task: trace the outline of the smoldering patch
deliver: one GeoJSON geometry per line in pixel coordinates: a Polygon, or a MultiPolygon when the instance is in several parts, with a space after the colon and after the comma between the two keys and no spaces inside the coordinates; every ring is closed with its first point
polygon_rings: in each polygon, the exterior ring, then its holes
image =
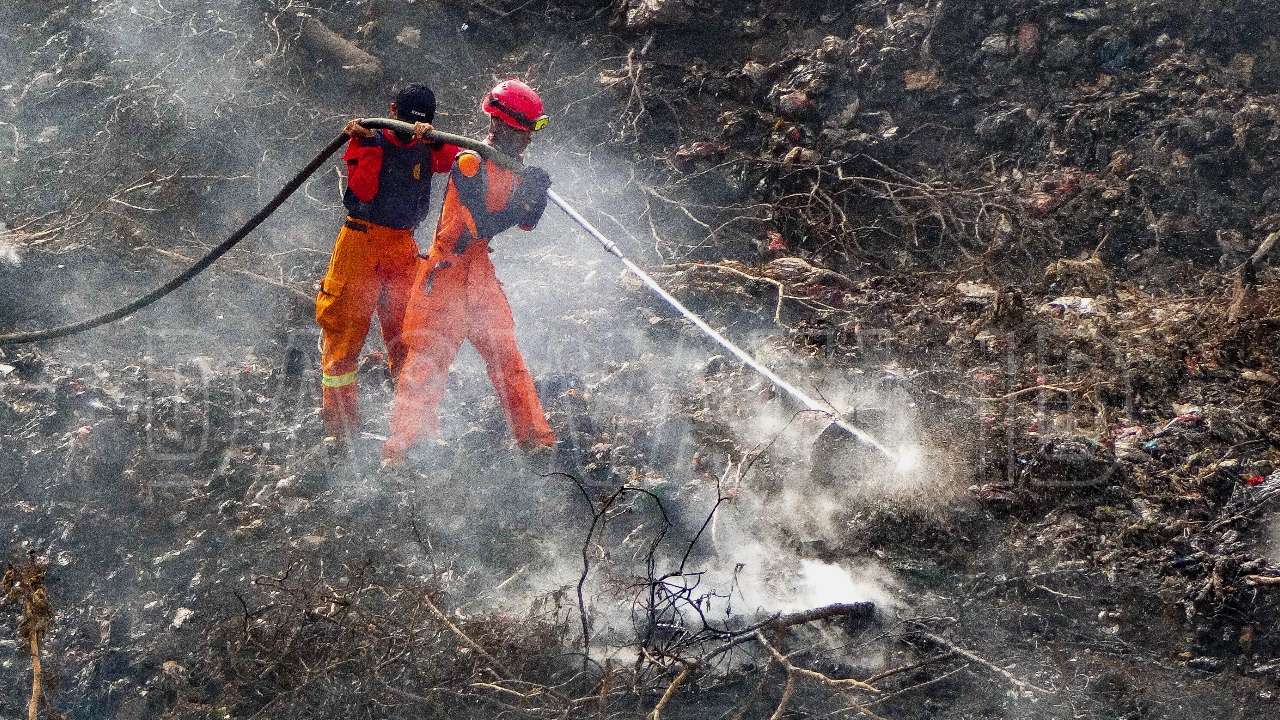
{"type": "Polygon", "coordinates": [[[5,225],[0,224],[0,264],[6,264],[15,267],[22,265],[22,260],[15,243],[4,236],[9,232],[5,225]]]}

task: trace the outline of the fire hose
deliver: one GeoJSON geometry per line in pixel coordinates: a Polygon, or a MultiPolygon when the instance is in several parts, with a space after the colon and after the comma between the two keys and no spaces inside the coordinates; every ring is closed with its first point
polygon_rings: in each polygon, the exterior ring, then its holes
{"type": "MultiPolygon", "coordinates": [[[[0,335],[0,346],[23,344],[59,338],[83,332],[124,318],[172,293],[198,275],[232,249],[271,215],[349,139],[342,133],[332,141],[277,192],[265,206],[224,241],[207,252],[183,272],[164,284],[120,307],[89,319],[48,329],[0,335]]],[[[902,461],[899,453],[892,451],[867,432],[845,421],[835,412],[761,363],[735,343],[713,328],[702,318],[666,290],[649,274],[624,254],[617,244],[606,236],[554,190],[548,190],[548,198],[608,252],[614,256],[651,291],[717,344],[808,410],[831,418],[831,424],[892,460],[902,461]]],[[[520,170],[521,162],[484,143],[464,136],[433,130],[424,135],[427,140],[452,144],[469,149],[504,167],[520,170]]],[[[360,120],[360,125],[372,129],[387,129],[407,133],[412,132],[413,125],[396,120],[376,118],[360,120]]]]}

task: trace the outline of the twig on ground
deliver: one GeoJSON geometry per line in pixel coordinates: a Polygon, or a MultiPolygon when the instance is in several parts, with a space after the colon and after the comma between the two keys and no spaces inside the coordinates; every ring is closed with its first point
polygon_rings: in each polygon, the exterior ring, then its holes
{"type": "MultiPolygon", "coordinates": [[[[313,296],[300,290],[254,272],[224,265],[214,265],[213,267],[219,271],[237,274],[257,282],[285,292],[292,298],[309,306],[314,300],[313,296]]],[[[143,246],[139,248],[170,259],[189,264],[197,260],[179,253],[151,246],[143,246]]]]}
{"type": "Polygon", "coordinates": [[[716,657],[738,646],[754,639],[754,633],[761,630],[777,630],[820,620],[866,612],[869,603],[838,603],[830,605],[789,614],[776,616],[752,626],[733,632],[734,638],[706,653],[697,660],[697,664],[704,664],[716,657]]]}
{"type": "Polygon", "coordinates": [[[880,697],[874,699],[867,703],[868,707],[872,707],[884,704],[905,694],[923,689],[943,681],[954,675],[959,673],[969,668],[970,664],[966,663],[958,667],[943,674],[925,681],[898,690],[880,697]]]}
{"type": "Polygon", "coordinates": [[[966,649],[960,647],[948,640],[933,633],[921,630],[917,634],[935,644],[945,648],[961,656],[990,670],[1003,678],[1021,692],[1025,693],[1032,691],[1045,695],[1051,694],[1048,690],[1039,687],[1015,676],[1006,670],[966,649]]]}
{"type": "Polygon", "coordinates": [[[490,672],[500,679],[507,680],[514,678],[513,674],[509,672],[487,651],[467,635],[454,623],[424,594],[423,603],[434,616],[439,620],[467,646],[488,662],[490,672]]]}
{"type": "Polygon", "coordinates": [[[681,684],[686,680],[694,666],[690,664],[686,664],[671,682],[654,708],[650,715],[651,720],[660,720],[662,712],[670,701],[681,684]]]}
{"type": "Polygon", "coordinates": [[[851,678],[843,679],[832,678],[822,673],[797,666],[792,663],[771,644],[767,640],[760,631],[756,631],[753,636],[773,655],[774,659],[785,667],[789,673],[794,673],[801,677],[809,678],[834,688],[843,689],[855,689],[879,695],[880,690],[863,681],[851,678]]]}
{"type": "Polygon", "coordinates": [[[1051,385],[1039,385],[1025,388],[1023,388],[1000,396],[972,398],[975,400],[986,402],[999,402],[1011,400],[1025,395],[1042,391],[1051,391],[1066,394],[1071,394],[1079,391],[1079,387],[1066,387],[1051,385]]]}
{"type": "MultiPolygon", "coordinates": [[[[881,693],[878,689],[862,681],[854,679],[840,679],[832,678],[822,673],[797,666],[773,646],[759,630],[752,635],[786,671],[787,677],[782,696],[770,720],[780,720],[788,706],[799,677],[808,678],[845,693],[855,690],[877,694],[881,693]]],[[[878,717],[846,694],[853,707],[866,716],[874,718],[878,717]]]]}
{"type": "Polygon", "coordinates": [[[32,685],[28,708],[28,720],[37,720],[41,701],[44,697],[44,675],[41,654],[42,639],[52,620],[52,614],[45,585],[45,566],[35,560],[34,555],[21,565],[9,565],[0,581],[0,587],[4,592],[4,602],[22,601],[22,613],[18,627],[21,638],[25,641],[32,663],[32,685]]]}
{"type": "Polygon", "coordinates": [[[1249,575],[1244,579],[1252,585],[1271,586],[1280,586],[1280,577],[1273,576],[1249,575]]]}

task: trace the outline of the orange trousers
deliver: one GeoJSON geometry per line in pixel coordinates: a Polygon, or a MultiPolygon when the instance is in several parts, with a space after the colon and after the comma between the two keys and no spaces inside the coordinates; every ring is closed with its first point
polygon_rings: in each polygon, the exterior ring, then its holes
{"type": "Polygon", "coordinates": [[[348,217],[338,236],[328,269],[316,301],[316,318],[321,330],[322,374],[322,416],[326,433],[344,439],[352,437],[359,429],[356,373],[358,360],[369,330],[373,313],[377,312],[392,374],[396,377],[405,364],[406,349],[401,340],[407,300],[411,289],[418,251],[412,230],[391,228],[348,217]]]}
{"type": "Polygon", "coordinates": [[[388,458],[400,457],[424,434],[437,440],[440,436],[438,406],[445,390],[450,367],[464,339],[469,340],[486,362],[487,372],[507,416],[514,437],[522,448],[553,445],[556,437],[547,422],[531,376],[516,343],[512,312],[488,254],[487,242],[473,241],[461,255],[434,251],[419,266],[407,312],[403,340],[410,352],[398,380],[391,422],[391,435],[383,451],[388,458]]]}

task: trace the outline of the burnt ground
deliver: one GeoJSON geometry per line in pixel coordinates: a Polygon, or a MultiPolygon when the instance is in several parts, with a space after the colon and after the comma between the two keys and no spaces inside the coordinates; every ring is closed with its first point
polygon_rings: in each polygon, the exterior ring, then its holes
{"type": "MultiPolygon", "coordinates": [[[[314,331],[306,307],[339,217],[336,173],[326,169],[245,245],[174,297],[116,326],[53,344],[0,350],[0,523],[14,567],[44,574],[53,618],[41,636],[47,717],[457,716],[662,717],[1105,718],[1269,717],[1278,691],[1276,512],[1277,299],[1265,247],[1276,231],[1277,22],[1267,3],[1076,2],[717,4],[655,0],[608,3],[235,2],[216,8],[179,0],[163,3],[14,3],[1,12],[0,218],[22,264],[0,261],[0,327],[35,328],[116,304],[167,277],[250,214],[352,115],[380,113],[389,83],[425,75],[440,88],[442,129],[478,132],[475,100],[497,75],[522,74],[544,92],[553,122],[530,155],[605,231],[713,323],[894,447],[920,447],[920,465],[897,470],[839,437],[701,340],[557,216],[531,235],[494,243],[524,344],[563,445],[550,478],[515,456],[477,357],[463,353],[446,408],[450,450],[425,452],[409,473],[380,473],[372,461],[391,394],[376,360],[361,372],[368,436],[354,458],[331,464],[319,440],[314,331]],[[876,603],[812,623],[743,631],[774,614],[853,600],[876,603]],[[830,678],[865,679],[881,693],[831,684],[830,678]]],[[[22,590],[4,608],[14,631],[0,641],[0,718],[23,713],[31,678],[22,590]]]]}

